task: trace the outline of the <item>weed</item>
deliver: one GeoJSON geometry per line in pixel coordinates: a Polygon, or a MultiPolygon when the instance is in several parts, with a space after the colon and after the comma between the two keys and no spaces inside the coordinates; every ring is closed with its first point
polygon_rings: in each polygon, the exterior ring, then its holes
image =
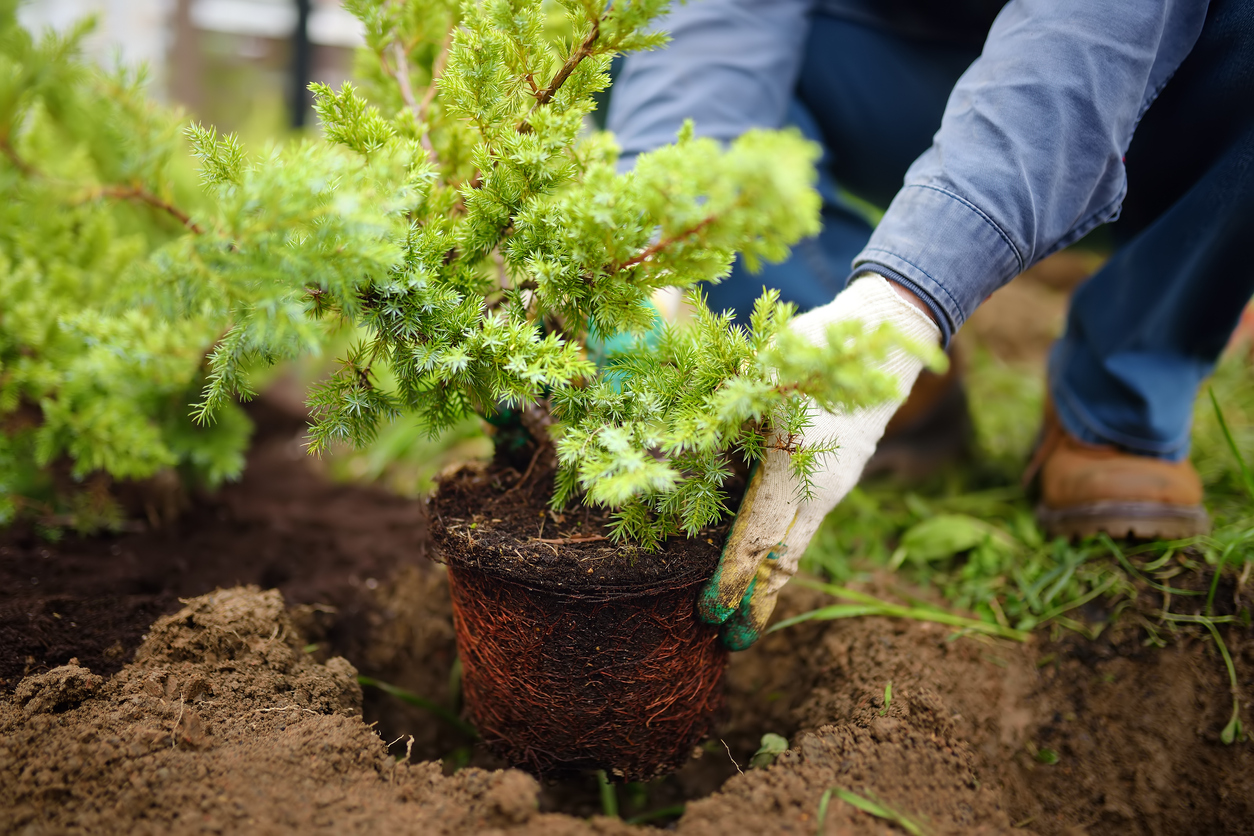
{"type": "Polygon", "coordinates": [[[840,599],[857,601],[857,604],[837,604],[800,614],[776,623],[767,632],[772,632],[809,620],[830,620],[871,615],[938,623],[961,628],[965,630],[1021,641],[1027,640],[1027,633],[1000,625],[958,615],[938,608],[927,606],[905,606],[889,602],[845,587],[815,582],[803,578],[793,581],[801,586],[825,592],[840,599]]]}
{"type": "Polygon", "coordinates": [[[761,738],[759,748],[752,757],[749,764],[750,768],[761,769],[771,765],[777,757],[789,748],[789,743],[787,739],[780,735],[772,733],[764,733],[761,738]]]}
{"type": "Polygon", "coordinates": [[[883,697],[883,706],[879,714],[883,716],[887,715],[891,705],[892,697],[892,683],[890,679],[886,684],[883,697]]]}
{"type": "Polygon", "coordinates": [[[832,794],[845,802],[866,813],[896,824],[912,836],[925,836],[928,832],[923,825],[877,800],[868,791],[868,798],[839,787],[831,787],[824,792],[820,800],[817,816],[818,822],[817,836],[824,836],[826,815],[832,794]]]}

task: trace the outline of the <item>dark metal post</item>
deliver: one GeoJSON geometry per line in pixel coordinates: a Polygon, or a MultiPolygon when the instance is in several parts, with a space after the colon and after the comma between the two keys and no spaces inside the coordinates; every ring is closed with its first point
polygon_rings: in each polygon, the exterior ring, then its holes
{"type": "Polygon", "coordinates": [[[292,38],[290,105],[291,127],[299,129],[305,126],[310,107],[311,97],[306,88],[310,81],[312,62],[312,50],[309,38],[308,25],[312,7],[312,0],[295,0],[297,9],[297,22],[292,38]]]}

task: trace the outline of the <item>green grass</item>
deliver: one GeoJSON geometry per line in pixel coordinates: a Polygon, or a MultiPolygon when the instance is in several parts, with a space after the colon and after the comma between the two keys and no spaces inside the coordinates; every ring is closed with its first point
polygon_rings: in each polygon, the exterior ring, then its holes
{"type": "Polygon", "coordinates": [[[824,792],[820,799],[817,815],[818,824],[817,836],[823,836],[826,832],[826,817],[831,798],[833,795],[861,811],[893,823],[912,836],[926,836],[929,832],[922,824],[878,800],[870,793],[864,796],[840,787],[831,787],[824,792]]]}
{"type": "Polygon", "coordinates": [[[1160,590],[1169,589],[1169,577],[1223,567],[1239,573],[1254,557],[1254,507],[1246,490],[1254,481],[1237,451],[1254,449],[1254,378],[1250,363],[1237,357],[1222,363],[1211,384],[1217,411],[1209,398],[1200,398],[1195,419],[1193,460],[1202,476],[1215,526],[1212,535],[1173,542],[1149,542],[1123,550],[1105,536],[1077,542],[1046,539],[1033,520],[1032,503],[1018,482],[1039,424],[1042,386],[1038,375],[1000,365],[986,355],[977,355],[968,379],[978,450],[975,461],[937,476],[927,485],[907,488],[887,482],[860,486],[828,517],[803,561],[803,567],[843,586],[877,568],[893,569],[904,582],[938,591],[954,608],[973,612],[981,622],[1009,631],[1030,631],[1044,624],[1092,631],[1074,612],[1096,598],[1116,610],[1134,594],[1134,581],[1143,580],[1160,590]]]}

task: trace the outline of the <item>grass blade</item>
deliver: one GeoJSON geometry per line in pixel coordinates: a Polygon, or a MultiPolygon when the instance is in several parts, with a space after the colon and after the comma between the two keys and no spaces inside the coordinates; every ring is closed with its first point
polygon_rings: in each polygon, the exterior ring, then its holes
{"type": "Polygon", "coordinates": [[[810,620],[830,620],[866,616],[870,615],[937,623],[1018,641],[1026,641],[1030,633],[962,616],[932,607],[910,607],[891,603],[845,587],[798,578],[793,582],[805,587],[825,592],[837,598],[857,602],[860,606],[848,604],[825,607],[781,621],[769,628],[767,633],[810,620]]]}
{"type": "MultiPolygon", "coordinates": [[[[912,836],[926,836],[926,832],[921,825],[903,814],[878,802],[839,787],[833,787],[827,792],[832,792],[843,801],[866,813],[886,820],[896,824],[912,836]]],[[[821,809],[822,814],[826,814],[826,809],[821,809]]],[[[822,817],[820,817],[820,828],[822,825],[822,817]]]]}
{"type": "Polygon", "coordinates": [[[1219,648],[1227,669],[1233,701],[1233,710],[1229,721],[1221,732],[1221,741],[1225,744],[1230,745],[1242,738],[1243,730],[1239,715],[1240,707],[1238,696],[1238,682],[1234,664],[1230,654],[1215,624],[1210,619],[1206,619],[1201,621],[1206,625],[1219,648]]]}
{"type": "Polygon", "coordinates": [[[1208,393],[1221,430],[1226,442],[1238,465],[1245,487],[1251,499],[1254,499],[1254,474],[1246,464],[1232,435],[1214,392],[1213,387],[1208,387],[1208,393]]]}
{"type": "Polygon", "coordinates": [[[677,818],[683,815],[687,806],[682,803],[661,808],[636,815],[624,820],[627,825],[636,825],[664,818],[677,818]]]}
{"type": "Polygon", "coordinates": [[[364,687],[374,687],[409,704],[423,709],[434,715],[465,735],[473,739],[479,739],[479,735],[475,727],[448,709],[430,700],[388,683],[377,680],[367,676],[358,676],[357,681],[364,687]]]}
{"type": "Polygon", "coordinates": [[[816,836],[825,836],[825,821],[833,790],[832,788],[828,788],[821,796],[816,816],[817,820],[817,827],[816,836]]]}
{"type": "Polygon", "coordinates": [[[873,606],[849,604],[837,604],[816,609],[783,620],[770,627],[768,633],[811,620],[818,620],[822,621],[882,614],[881,608],[873,606]]]}
{"type": "Polygon", "coordinates": [[[1204,594],[1199,590],[1178,589],[1158,583],[1145,575],[1133,565],[1118,546],[1104,531],[1100,535],[1100,539],[1129,574],[1145,583],[1152,588],[1166,594],[1185,596],[1198,596],[1204,594]]]}

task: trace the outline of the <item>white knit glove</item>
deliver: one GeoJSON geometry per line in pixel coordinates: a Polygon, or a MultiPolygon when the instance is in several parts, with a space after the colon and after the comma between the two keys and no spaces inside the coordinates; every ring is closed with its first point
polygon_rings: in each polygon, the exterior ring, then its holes
{"type": "MultiPolygon", "coordinates": [[[[716,572],[697,597],[700,616],[708,623],[723,625],[723,642],[733,650],[745,649],[759,637],[773,611],[780,588],[796,573],[799,560],[824,517],[854,487],[890,420],[910,390],[924,365],[922,360],[897,347],[882,360],[881,368],[897,377],[900,395],[892,401],[847,413],[830,413],[810,403],[811,425],[805,434],[813,439],[835,440],[840,449],[823,457],[813,478],[814,492],[809,502],[800,498],[800,486],[785,451],[770,449],[754,470],[716,572]]],[[[924,312],[899,295],[889,281],[876,273],[867,273],[855,279],[834,301],[797,317],[790,323],[794,331],[823,346],[829,326],[842,321],[861,320],[869,329],[888,322],[906,338],[921,345],[938,345],[941,335],[937,325],[924,312]]]]}

